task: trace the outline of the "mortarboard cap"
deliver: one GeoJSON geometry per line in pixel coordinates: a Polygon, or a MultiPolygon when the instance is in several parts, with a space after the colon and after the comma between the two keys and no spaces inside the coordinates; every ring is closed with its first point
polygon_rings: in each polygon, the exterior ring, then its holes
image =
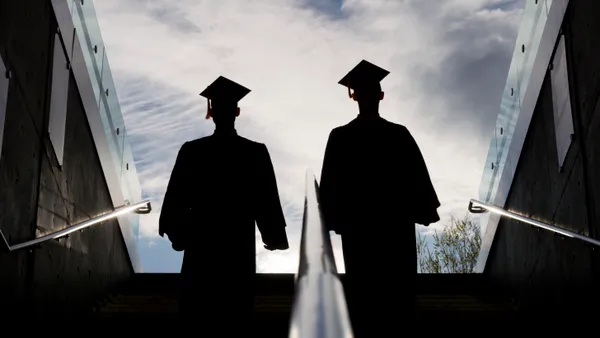
{"type": "Polygon", "coordinates": [[[340,84],[347,87],[350,95],[350,89],[356,90],[357,87],[361,87],[367,85],[375,85],[380,83],[390,72],[365,60],[363,60],[357,65],[338,82],[340,84]]]}
{"type": "MultiPolygon", "coordinates": [[[[203,91],[199,95],[203,96],[209,100],[208,105],[208,110],[212,109],[209,101],[214,100],[236,102],[238,102],[248,94],[251,90],[233,81],[222,76],[220,76],[203,91]]],[[[210,116],[207,112],[207,120],[210,116]]]]}
{"type": "Polygon", "coordinates": [[[210,100],[227,100],[237,102],[247,95],[250,91],[249,89],[237,83],[222,76],[219,76],[216,80],[205,89],[200,95],[210,100]]]}

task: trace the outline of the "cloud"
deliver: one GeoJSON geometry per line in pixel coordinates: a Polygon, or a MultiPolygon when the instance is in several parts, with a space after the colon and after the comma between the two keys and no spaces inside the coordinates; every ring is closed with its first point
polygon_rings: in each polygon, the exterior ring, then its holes
{"type": "Polygon", "coordinates": [[[152,239],[158,236],[158,225],[159,213],[152,212],[144,215],[140,215],[140,225],[139,230],[140,228],[139,235],[142,237],[152,239]]]}
{"type": "MultiPolygon", "coordinates": [[[[381,115],[387,119],[407,126],[421,147],[442,204],[440,228],[454,214],[465,214],[469,198],[477,197],[482,169],[516,37],[522,3],[514,0],[413,0],[395,1],[373,0],[245,0],[233,1],[191,0],[170,1],[164,0],[103,0],[96,3],[100,23],[145,196],[153,201],[155,212],[159,212],[163,194],[179,147],[183,142],[210,134],[213,128],[212,122],[203,119],[207,103],[197,94],[219,75],[228,76],[253,90],[241,103],[242,113],[237,124],[238,132],[244,136],[267,144],[273,159],[293,249],[284,253],[258,251],[259,271],[278,272],[296,266],[306,169],[312,169],[318,179],[327,136],[332,128],[346,123],[357,114],[357,108],[337,81],[361,59],[366,59],[392,71],[382,84],[387,96],[381,105],[381,115]]],[[[141,236],[156,237],[157,214],[142,216],[141,236]]],[[[334,236],[335,251],[339,254],[339,240],[334,236]]]]}

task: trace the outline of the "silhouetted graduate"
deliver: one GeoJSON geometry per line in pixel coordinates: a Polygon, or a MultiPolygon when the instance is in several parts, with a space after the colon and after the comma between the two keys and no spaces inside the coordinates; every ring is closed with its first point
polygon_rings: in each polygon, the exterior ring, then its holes
{"type": "Polygon", "coordinates": [[[414,281],[417,271],[415,223],[426,225],[439,221],[437,209],[440,205],[424,160],[418,146],[406,127],[387,121],[379,115],[379,101],[384,98],[380,83],[390,72],[363,60],[338,83],[347,87],[349,97],[358,102],[359,115],[352,121],[331,131],[326,148],[322,169],[320,187],[321,204],[327,228],[341,234],[348,289],[348,301],[353,322],[358,326],[367,319],[377,317],[400,320],[399,311],[413,307],[414,281]]]}
{"type": "Polygon", "coordinates": [[[238,103],[250,90],[224,77],[220,77],[200,94],[208,99],[207,119],[213,118],[216,128],[213,135],[184,143],[180,149],[166,191],[159,222],[159,235],[167,234],[175,250],[185,252],[181,271],[184,282],[180,304],[181,311],[196,315],[197,325],[227,323],[222,329],[243,327],[243,323],[237,323],[235,317],[251,315],[254,290],[255,262],[255,224],[257,225],[266,248],[270,250],[284,250],[289,247],[285,229],[286,225],[281,205],[273,166],[266,146],[237,135],[234,125],[240,111],[238,103]]]}

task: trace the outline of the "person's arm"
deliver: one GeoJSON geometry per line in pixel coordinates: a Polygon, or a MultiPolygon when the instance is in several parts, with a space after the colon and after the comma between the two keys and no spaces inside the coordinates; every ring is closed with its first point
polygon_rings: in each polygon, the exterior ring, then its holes
{"type": "Polygon", "coordinates": [[[174,250],[182,252],[185,248],[185,239],[186,209],[185,204],[187,200],[186,196],[187,192],[188,176],[187,174],[188,170],[187,166],[189,159],[187,155],[188,147],[187,143],[184,143],[178,153],[169,181],[164,197],[159,219],[159,235],[162,237],[167,234],[174,250]]]}
{"type": "Polygon", "coordinates": [[[325,151],[321,173],[319,192],[320,202],[326,228],[329,231],[334,231],[338,234],[340,230],[337,225],[338,221],[337,214],[337,195],[339,187],[337,180],[339,165],[337,141],[337,134],[334,129],[329,135],[325,151]]]}
{"type": "Polygon", "coordinates": [[[415,223],[421,224],[427,226],[440,220],[437,210],[440,206],[440,203],[433,185],[423,156],[415,140],[408,130],[406,130],[406,136],[407,144],[410,156],[410,162],[413,164],[412,169],[412,174],[410,178],[415,188],[412,197],[414,214],[413,215],[415,223]]]}
{"type": "Polygon", "coordinates": [[[259,186],[256,192],[258,199],[256,205],[257,208],[256,219],[257,226],[261,234],[263,240],[264,246],[267,250],[284,250],[289,248],[288,238],[285,230],[286,223],[281,204],[273,165],[267,147],[263,144],[259,147],[258,154],[258,165],[257,172],[259,186]]]}

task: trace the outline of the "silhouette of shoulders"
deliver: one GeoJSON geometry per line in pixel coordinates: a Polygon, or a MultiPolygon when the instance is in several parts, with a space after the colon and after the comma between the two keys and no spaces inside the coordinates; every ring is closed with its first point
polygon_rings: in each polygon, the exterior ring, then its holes
{"type": "Polygon", "coordinates": [[[186,158],[190,155],[198,153],[207,153],[207,149],[213,149],[217,150],[226,144],[234,147],[240,150],[240,153],[250,157],[253,154],[262,153],[266,151],[268,152],[266,145],[263,143],[251,140],[247,138],[237,135],[232,135],[224,138],[221,135],[213,134],[185,142],[181,147],[179,151],[179,155],[184,158],[186,158]]]}
{"type": "Polygon", "coordinates": [[[404,135],[410,135],[409,130],[403,125],[389,121],[382,117],[364,118],[359,116],[347,123],[347,124],[336,127],[331,131],[331,135],[337,137],[347,137],[354,136],[356,132],[361,132],[367,129],[388,134],[395,134],[399,136],[404,135]]]}
{"type": "MultiPolygon", "coordinates": [[[[223,141],[223,136],[216,134],[209,135],[199,138],[185,142],[182,147],[185,146],[191,148],[203,148],[208,146],[212,146],[214,143],[223,141]]],[[[239,145],[244,146],[258,148],[265,147],[267,146],[263,143],[251,140],[242,136],[236,134],[231,136],[227,137],[227,141],[232,142],[239,143],[239,145]]]]}

